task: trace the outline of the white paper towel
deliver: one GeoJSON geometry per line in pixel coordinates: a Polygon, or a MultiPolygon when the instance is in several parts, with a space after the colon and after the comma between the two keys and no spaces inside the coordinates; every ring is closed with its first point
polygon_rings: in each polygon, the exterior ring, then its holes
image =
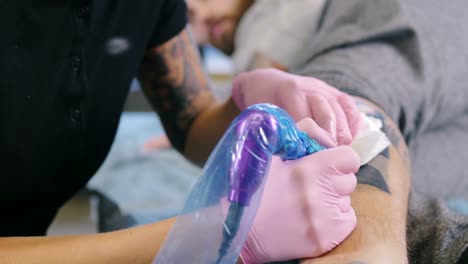
{"type": "Polygon", "coordinates": [[[386,135],[381,130],[383,125],[381,120],[361,114],[363,119],[362,126],[355,139],[350,146],[357,152],[361,160],[361,165],[367,164],[370,161],[390,145],[390,142],[386,135]]]}

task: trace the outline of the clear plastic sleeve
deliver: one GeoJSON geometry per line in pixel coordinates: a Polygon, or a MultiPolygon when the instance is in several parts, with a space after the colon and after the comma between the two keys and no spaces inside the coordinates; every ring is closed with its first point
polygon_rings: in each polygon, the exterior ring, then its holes
{"type": "Polygon", "coordinates": [[[272,155],[278,155],[284,160],[296,159],[316,152],[324,148],[316,142],[309,138],[306,133],[299,131],[291,117],[281,108],[268,104],[259,104],[250,107],[244,111],[234,120],[225,134],[212,153],[204,168],[202,176],[197,181],[188,197],[182,212],[178,217],[163,246],[160,250],[153,263],[160,264],[184,264],[188,263],[199,264],[206,264],[217,263],[230,264],[236,262],[254,219],[259,205],[265,180],[268,173],[272,155]]]}

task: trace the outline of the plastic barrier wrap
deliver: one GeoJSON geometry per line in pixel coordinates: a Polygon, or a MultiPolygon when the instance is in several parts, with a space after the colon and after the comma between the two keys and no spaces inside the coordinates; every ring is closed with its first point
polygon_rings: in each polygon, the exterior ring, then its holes
{"type": "Polygon", "coordinates": [[[188,197],[183,210],[169,234],[154,263],[161,264],[174,264],[183,263],[204,264],[217,263],[230,264],[236,262],[254,219],[259,205],[264,183],[267,176],[272,155],[278,155],[284,160],[296,159],[316,152],[324,148],[315,141],[309,138],[306,133],[299,131],[291,117],[281,108],[268,104],[259,104],[250,107],[244,111],[234,120],[225,134],[212,153],[204,168],[202,176],[197,181],[188,197]]]}

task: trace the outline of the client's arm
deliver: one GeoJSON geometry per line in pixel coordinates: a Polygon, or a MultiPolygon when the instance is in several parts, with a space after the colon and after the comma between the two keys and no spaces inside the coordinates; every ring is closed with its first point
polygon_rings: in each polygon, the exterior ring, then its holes
{"type": "Polygon", "coordinates": [[[0,262],[3,264],[15,264],[19,263],[40,264],[68,263],[73,264],[104,263],[122,264],[133,263],[151,263],[159,249],[162,245],[167,234],[175,221],[175,217],[164,221],[138,227],[112,232],[99,234],[47,237],[0,237],[0,262]]]}
{"type": "Polygon", "coordinates": [[[352,204],[357,216],[357,227],[345,241],[329,253],[321,257],[304,261],[307,264],[326,263],[407,263],[406,236],[406,221],[408,197],[410,184],[410,171],[405,142],[397,127],[380,108],[363,99],[357,99],[359,109],[367,115],[379,118],[384,124],[383,130],[391,141],[392,145],[381,153],[366,165],[361,167],[357,175],[358,184],[356,190],[351,196],[352,204]]]}

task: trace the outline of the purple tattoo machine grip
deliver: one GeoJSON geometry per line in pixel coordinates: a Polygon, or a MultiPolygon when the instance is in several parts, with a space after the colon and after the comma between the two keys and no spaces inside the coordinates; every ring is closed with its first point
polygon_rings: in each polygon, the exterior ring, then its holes
{"type": "Polygon", "coordinates": [[[230,264],[236,262],[254,219],[263,191],[263,185],[268,174],[269,166],[273,155],[278,155],[284,160],[297,159],[324,149],[320,144],[308,137],[306,133],[299,131],[291,117],[281,108],[268,104],[259,104],[250,107],[244,111],[234,120],[226,133],[211,155],[204,169],[203,175],[197,182],[191,192],[184,207],[154,263],[222,263],[230,264]]]}

